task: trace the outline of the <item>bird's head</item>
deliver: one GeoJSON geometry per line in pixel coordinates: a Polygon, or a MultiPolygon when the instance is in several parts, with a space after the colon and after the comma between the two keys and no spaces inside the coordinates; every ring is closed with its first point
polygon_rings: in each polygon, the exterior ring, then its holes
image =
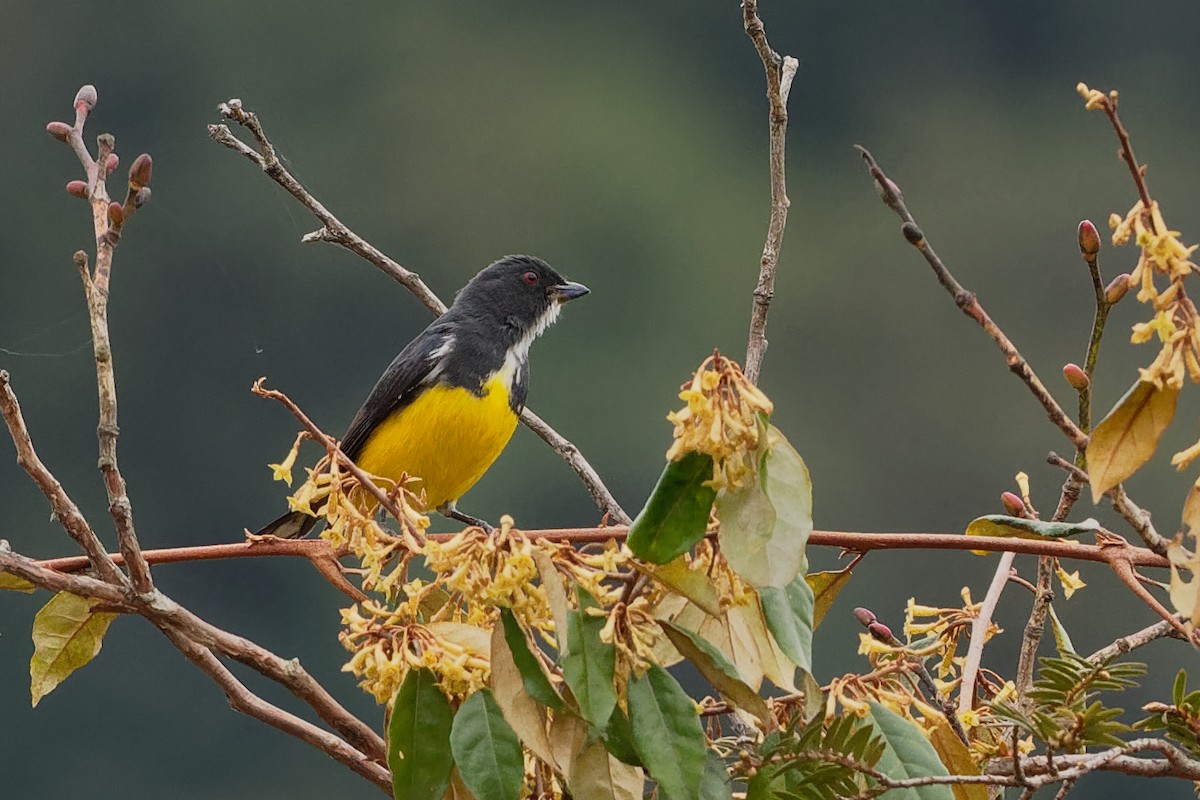
{"type": "Polygon", "coordinates": [[[513,342],[529,343],[557,319],[562,303],[589,293],[586,286],[565,279],[543,260],[530,255],[511,255],[498,260],[479,272],[457,295],[453,308],[456,313],[469,317],[497,322],[513,342]]]}

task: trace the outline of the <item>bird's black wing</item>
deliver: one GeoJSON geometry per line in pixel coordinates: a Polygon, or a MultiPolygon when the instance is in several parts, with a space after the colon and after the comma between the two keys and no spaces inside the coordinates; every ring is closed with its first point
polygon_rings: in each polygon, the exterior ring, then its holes
{"type": "Polygon", "coordinates": [[[341,443],[342,450],[352,459],[357,459],[375,427],[390,415],[412,401],[419,387],[427,383],[440,372],[439,366],[453,344],[451,332],[439,319],[406,346],[383,373],[352,421],[341,443]]]}

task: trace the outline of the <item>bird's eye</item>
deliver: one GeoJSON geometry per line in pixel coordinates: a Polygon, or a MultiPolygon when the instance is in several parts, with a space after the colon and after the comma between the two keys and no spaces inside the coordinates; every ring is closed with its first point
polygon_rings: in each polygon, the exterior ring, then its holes
{"type": "Polygon", "coordinates": [[[522,280],[528,285],[533,286],[538,283],[538,277],[536,273],[532,271],[527,271],[522,276],[522,280]]]}

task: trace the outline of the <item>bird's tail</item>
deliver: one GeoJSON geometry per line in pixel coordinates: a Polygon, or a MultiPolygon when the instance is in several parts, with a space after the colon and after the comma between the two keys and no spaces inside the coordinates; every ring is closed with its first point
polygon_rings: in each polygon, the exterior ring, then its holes
{"type": "Polygon", "coordinates": [[[270,535],[281,538],[301,538],[307,535],[316,525],[318,518],[300,511],[293,511],[285,514],[257,531],[256,535],[263,536],[270,535]]]}

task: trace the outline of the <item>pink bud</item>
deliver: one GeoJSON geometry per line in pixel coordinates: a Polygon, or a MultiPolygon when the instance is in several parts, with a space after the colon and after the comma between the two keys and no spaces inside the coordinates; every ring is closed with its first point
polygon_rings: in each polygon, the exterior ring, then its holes
{"type": "Polygon", "coordinates": [[[1101,242],[1100,237],[1096,228],[1092,222],[1088,220],[1084,220],[1079,223],[1078,230],[1078,241],[1081,254],[1088,260],[1094,259],[1098,254],[1101,248],[1101,242]]]}
{"type": "Polygon", "coordinates": [[[861,607],[856,607],[853,611],[853,613],[856,618],[862,625],[867,626],[875,622],[877,618],[875,614],[868,609],[861,607]]]}
{"type": "Polygon", "coordinates": [[[130,167],[129,174],[129,184],[136,190],[149,184],[151,179],[152,171],[152,159],[150,155],[146,153],[141,153],[135,160],[130,167]]]}
{"type": "Polygon", "coordinates": [[[1090,381],[1083,369],[1074,363],[1067,363],[1062,369],[1063,374],[1068,383],[1076,390],[1082,392],[1088,388],[1090,381]]]}
{"type": "Polygon", "coordinates": [[[66,184],[65,188],[67,193],[73,196],[83,199],[87,199],[87,186],[86,182],[79,180],[72,180],[66,184]]]}
{"type": "Polygon", "coordinates": [[[1027,516],[1027,511],[1023,500],[1017,494],[1010,492],[1003,492],[1001,496],[1001,502],[1008,514],[1015,517],[1023,517],[1027,516]]]}
{"type": "Polygon", "coordinates": [[[110,153],[106,162],[106,174],[112,174],[117,168],[119,164],[119,157],[114,153],[110,153]]]}
{"type": "Polygon", "coordinates": [[[97,102],[97,92],[93,85],[88,84],[81,87],[77,93],[73,105],[77,106],[81,103],[85,105],[88,110],[94,108],[97,102]]]}
{"type": "Polygon", "coordinates": [[[123,225],[124,219],[124,214],[121,205],[116,202],[111,202],[108,208],[108,220],[111,227],[119,229],[123,225]]]}
{"type": "Polygon", "coordinates": [[[868,633],[877,640],[887,643],[893,642],[895,638],[889,627],[882,623],[878,622],[873,622],[868,627],[868,633]]]}
{"type": "Polygon", "coordinates": [[[1108,285],[1105,290],[1105,299],[1108,304],[1115,304],[1125,296],[1130,287],[1130,275],[1127,273],[1122,273],[1114,278],[1108,285]]]}
{"type": "Polygon", "coordinates": [[[59,121],[53,121],[47,124],[46,129],[47,133],[60,141],[67,142],[72,128],[67,123],[59,121]]]}

